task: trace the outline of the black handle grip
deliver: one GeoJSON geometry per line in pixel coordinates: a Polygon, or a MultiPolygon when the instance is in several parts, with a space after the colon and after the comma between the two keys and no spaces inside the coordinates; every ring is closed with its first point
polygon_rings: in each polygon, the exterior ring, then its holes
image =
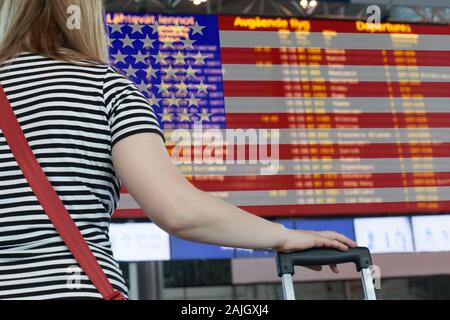
{"type": "Polygon", "coordinates": [[[352,248],[347,251],[342,251],[331,249],[312,249],[303,251],[288,253],[279,253],[277,256],[277,270],[280,277],[284,274],[288,274],[295,275],[294,266],[310,266],[321,265],[340,264],[352,262],[355,264],[358,272],[373,265],[369,249],[364,247],[355,247],[357,248],[352,248]]]}

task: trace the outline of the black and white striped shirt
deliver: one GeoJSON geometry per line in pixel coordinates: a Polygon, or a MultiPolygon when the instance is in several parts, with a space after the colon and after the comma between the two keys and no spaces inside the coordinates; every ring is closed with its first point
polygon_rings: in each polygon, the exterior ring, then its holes
{"type": "MultiPolygon", "coordinates": [[[[74,64],[53,60],[31,52],[24,52],[0,66],[0,80],[28,141],[39,162],[115,288],[126,294],[126,287],[120,270],[112,254],[108,233],[110,218],[116,208],[120,195],[120,183],[114,170],[111,158],[111,150],[113,145],[127,136],[142,132],[153,132],[162,135],[157,119],[149,103],[132,82],[108,65],[74,64]]],[[[79,273],[78,265],[53,226],[37,200],[18,166],[0,129],[0,299],[48,299],[71,298],[102,298],[83,272],[79,273]]]]}

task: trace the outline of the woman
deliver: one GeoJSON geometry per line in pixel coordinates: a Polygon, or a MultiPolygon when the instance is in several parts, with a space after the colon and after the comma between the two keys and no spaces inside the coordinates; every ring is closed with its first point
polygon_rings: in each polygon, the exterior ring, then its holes
{"type": "MultiPolygon", "coordinates": [[[[34,153],[115,289],[127,294],[122,274],[112,255],[108,233],[110,217],[116,208],[120,193],[119,177],[150,219],[171,234],[188,240],[233,247],[264,249],[270,248],[282,252],[319,247],[328,247],[345,250],[356,245],[353,241],[336,232],[312,232],[292,230],[245,212],[193,187],[179,172],[167,153],[156,117],[147,101],[132,82],[107,64],[107,41],[101,1],[83,0],[3,0],[0,15],[0,81],[34,153]],[[81,29],[67,29],[67,7],[77,5],[81,10],[81,29]]],[[[77,286],[70,286],[76,262],[42,209],[19,168],[1,132],[0,135],[0,299],[102,298],[85,275],[81,273],[81,283],[77,286]]],[[[331,267],[337,273],[336,265],[331,267]]]]}

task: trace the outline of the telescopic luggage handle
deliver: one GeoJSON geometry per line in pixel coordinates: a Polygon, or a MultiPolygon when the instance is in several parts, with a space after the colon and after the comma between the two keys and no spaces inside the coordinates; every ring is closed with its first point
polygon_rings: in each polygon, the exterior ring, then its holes
{"type": "Polygon", "coordinates": [[[303,251],[288,253],[279,253],[277,257],[277,270],[280,277],[285,274],[289,274],[294,275],[295,273],[294,266],[308,266],[323,265],[340,264],[353,262],[356,266],[357,271],[359,272],[363,269],[369,268],[372,264],[371,254],[368,248],[362,247],[357,247],[355,248],[351,248],[347,251],[342,251],[331,249],[312,249],[303,251]]]}
{"type": "Polygon", "coordinates": [[[276,262],[278,274],[282,278],[283,292],[285,300],[295,300],[294,284],[292,276],[295,274],[295,266],[306,266],[327,265],[349,263],[351,262],[355,264],[357,271],[361,273],[361,277],[365,299],[368,300],[376,300],[376,296],[371,269],[372,265],[372,261],[371,254],[368,248],[361,247],[351,248],[346,251],[342,251],[330,249],[312,249],[303,251],[288,253],[279,253],[276,258],[276,262]]]}

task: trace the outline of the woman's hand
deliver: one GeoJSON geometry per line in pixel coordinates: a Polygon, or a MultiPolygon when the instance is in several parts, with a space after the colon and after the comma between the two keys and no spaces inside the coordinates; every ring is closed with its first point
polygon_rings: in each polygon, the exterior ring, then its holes
{"type": "MultiPolygon", "coordinates": [[[[299,251],[316,248],[330,248],[345,251],[358,245],[354,241],[339,233],[331,231],[326,231],[318,232],[314,231],[294,230],[286,229],[286,238],[280,245],[274,248],[272,248],[278,252],[287,253],[294,251],[299,251]]],[[[338,273],[339,271],[336,265],[329,265],[333,272],[338,273]]],[[[322,270],[322,266],[313,266],[308,268],[318,271],[322,270]]]]}
{"type": "MultiPolygon", "coordinates": [[[[315,248],[326,247],[346,250],[350,247],[357,246],[354,242],[344,236],[334,232],[320,232],[288,230],[281,224],[272,222],[252,214],[246,212],[239,208],[209,194],[199,190],[186,180],[172,161],[160,136],[154,133],[140,133],[123,139],[114,146],[112,151],[114,167],[121,181],[125,184],[128,191],[138,203],[152,221],[167,232],[185,240],[229,247],[256,249],[265,249],[272,248],[280,252],[285,252],[315,248]]],[[[338,268],[332,267],[335,272],[338,268]]]]}

